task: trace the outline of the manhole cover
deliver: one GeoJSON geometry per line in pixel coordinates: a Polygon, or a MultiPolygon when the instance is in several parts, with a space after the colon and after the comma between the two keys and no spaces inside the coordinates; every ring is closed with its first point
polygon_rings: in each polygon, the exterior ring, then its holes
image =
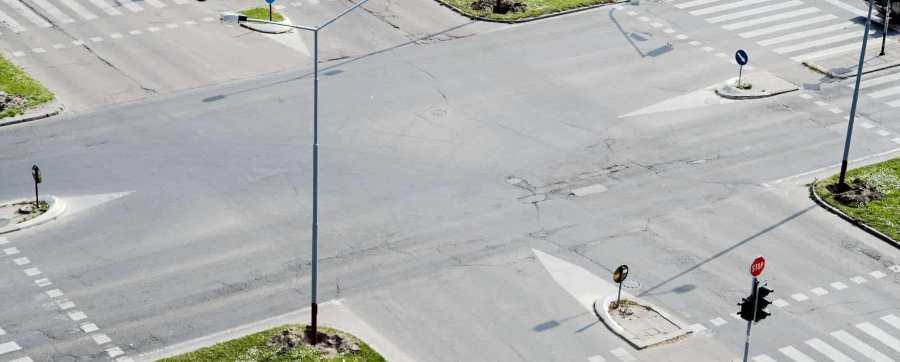
{"type": "Polygon", "coordinates": [[[631,280],[627,280],[622,283],[623,288],[633,289],[638,288],[642,285],[637,281],[631,280]]]}

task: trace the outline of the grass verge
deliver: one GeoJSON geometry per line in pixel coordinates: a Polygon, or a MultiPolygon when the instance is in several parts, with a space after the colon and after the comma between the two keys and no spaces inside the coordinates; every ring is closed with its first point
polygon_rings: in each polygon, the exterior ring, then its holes
{"type": "Polygon", "coordinates": [[[25,109],[39,105],[50,101],[54,98],[53,94],[37,81],[33,79],[20,68],[1,56],[0,59],[0,90],[8,94],[18,96],[25,98],[27,102],[25,107],[11,107],[0,112],[0,118],[15,116],[24,113],[25,109]]]}
{"type": "MultiPolygon", "coordinates": [[[[239,12],[243,15],[245,15],[249,18],[264,20],[269,20],[269,6],[263,6],[244,10],[239,12]]],[[[285,19],[282,15],[273,9],[272,14],[272,21],[281,22],[285,19]]]]}
{"type": "Polygon", "coordinates": [[[525,19],[579,8],[595,5],[616,2],[613,0],[519,0],[527,5],[526,10],[521,12],[512,12],[504,14],[497,14],[493,13],[489,10],[474,10],[471,6],[475,0],[437,0],[455,8],[466,15],[485,18],[493,20],[509,21],[525,19]]]}
{"type": "Polygon", "coordinates": [[[277,353],[275,349],[267,344],[272,338],[287,329],[302,331],[305,326],[301,325],[285,325],[260,332],[240,338],[224,342],[174,357],[163,359],[157,362],[186,362],[239,361],[246,362],[255,361],[278,362],[298,361],[321,362],[385,362],[386,360],[366,344],[354,336],[337,330],[325,327],[319,327],[319,331],[331,335],[338,334],[341,338],[355,342],[360,347],[358,352],[327,357],[307,344],[300,344],[283,353],[277,353]]]}
{"type": "Polygon", "coordinates": [[[900,158],[846,171],[845,180],[849,183],[858,178],[866,180],[875,185],[885,196],[881,199],[872,201],[862,207],[855,207],[844,204],[834,199],[834,195],[825,187],[837,182],[838,175],[817,182],[816,191],[820,198],[832,206],[886,235],[896,240],[900,240],[900,158]]]}

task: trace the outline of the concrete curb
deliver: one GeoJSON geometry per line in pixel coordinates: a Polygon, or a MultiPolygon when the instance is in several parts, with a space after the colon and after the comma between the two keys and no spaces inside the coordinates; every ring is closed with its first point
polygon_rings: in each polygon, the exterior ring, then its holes
{"type": "Polygon", "coordinates": [[[10,119],[0,119],[0,127],[23,123],[46,118],[60,114],[64,110],[64,106],[59,100],[54,100],[47,104],[40,106],[38,109],[20,116],[14,117],[10,119]]]}
{"type": "Polygon", "coordinates": [[[245,23],[241,23],[240,26],[247,29],[258,32],[268,34],[283,34],[292,32],[293,29],[288,27],[278,25],[270,24],[261,24],[245,23]],[[267,27],[272,27],[283,28],[287,30],[272,30],[264,29],[267,27]]]}
{"type": "Polygon", "coordinates": [[[897,248],[900,248],[900,242],[881,232],[869,226],[863,222],[852,217],[846,214],[822,200],[815,190],[818,179],[816,179],[810,184],[809,188],[811,197],[815,202],[828,211],[838,216],[856,226],[878,238],[897,248]]]}
{"type": "Polygon", "coordinates": [[[493,19],[469,14],[450,4],[442,0],[436,0],[440,5],[444,6],[461,15],[470,19],[488,22],[511,24],[523,23],[550,18],[570,14],[589,10],[612,5],[631,2],[631,0],[616,0],[612,2],[592,5],[549,14],[541,15],[533,17],[521,19],[509,20],[493,19]]]}
{"type": "MultiPolygon", "coordinates": [[[[66,205],[64,201],[54,196],[46,196],[46,201],[48,204],[48,210],[43,214],[35,218],[25,222],[0,228],[0,235],[6,234],[40,225],[55,219],[64,213],[66,209],[66,205]]],[[[22,199],[2,203],[4,204],[17,203],[19,202],[32,201],[27,199],[22,199]]]]}
{"type": "Polygon", "coordinates": [[[595,301],[593,308],[596,316],[614,333],[618,335],[629,343],[633,347],[639,350],[676,340],[692,333],[692,331],[687,329],[684,322],[668,314],[656,305],[635,299],[636,303],[649,308],[671,323],[678,327],[679,331],[649,342],[645,342],[638,339],[613,320],[609,313],[609,307],[615,299],[612,295],[599,300],[595,301]]]}
{"type": "Polygon", "coordinates": [[[724,86],[716,89],[715,92],[717,95],[723,98],[735,100],[739,100],[756,99],[766,98],[786,93],[797,91],[799,88],[788,90],[778,91],[770,93],[768,92],[759,92],[756,94],[740,94],[736,92],[732,93],[727,90],[727,88],[734,88],[729,86],[724,86]]]}
{"type": "MultiPolygon", "coordinates": [[[[841,79],[845,79],[856,76],[856,71],[852,70],[851,72],[845,73],[835,73],[830,69],[826,69],[814,63],[805,61],[801,63],[810,69],[827,76],[831,78],[841,79]]],[[[881,66],[876,66],[863,71],[863,75],[897,67],[900,66],[900,62],[881,66]]]]}

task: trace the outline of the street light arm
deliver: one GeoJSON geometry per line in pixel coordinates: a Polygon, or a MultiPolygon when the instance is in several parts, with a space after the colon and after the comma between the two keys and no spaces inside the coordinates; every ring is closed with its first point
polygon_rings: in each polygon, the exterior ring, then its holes
{"type": "Polygon", "coordinates": [[[318,29],[320,29],[324,28],[345,15],[352,11],[368,2],[370,0],[364,0],[359,3],[347,9],[333,18],[327,21],[318,27],[318,29]]]}

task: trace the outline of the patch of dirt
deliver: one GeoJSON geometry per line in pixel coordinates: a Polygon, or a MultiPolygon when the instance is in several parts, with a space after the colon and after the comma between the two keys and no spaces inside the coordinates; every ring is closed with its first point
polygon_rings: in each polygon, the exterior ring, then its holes
{"type": "Polygon", "coordinates": [[[294,328],[282,330],[281,333],[271,337],[267,345],[279,354],[283,354],[300,345],[306,345],[312,347],[321,355],[327,358],[332,358],[340,356],[359,352],[360,348],[358,343],[335,334],[328,334],[321,331],[317,333],[316,344],[312,345],[312,330],[308,325],[302,332],[294,328]]]}
{"type": "Polygon", "coordinates": [[[34,206],[34,202],[20,202],[0,205],[0,224],[21,223],[35,218],[46,212],[49,208],[49,204],[45,201],[41,201],[37,209],[34,206]]]}
{"type": "Polygon", "coordinates": [[[852,181],[848,188],[837,184],[826,185],[826,189],[834,195],[834,199],[845,205],[857,208],[863,207],[872,201],[884,198],[884,193],[880,191],[874,183],[864,179],[857,178],[852,181]]]}
{"type": "Polygon", "coordinates": [[[21,96],[11,95],[4,92],[0,92],[0,112],[4,111],[11,108],[16,108],[23,109],[27,104],[27,99],[21,96]]]}
{"type": "Polygon", "coordinates": [[[472,10],[489,11],[495,14],[504,14],[512,12],[523,12],[527,9],[527,5],[523,2],[511,0],[476,0],[471,5],[472,10]]]}

